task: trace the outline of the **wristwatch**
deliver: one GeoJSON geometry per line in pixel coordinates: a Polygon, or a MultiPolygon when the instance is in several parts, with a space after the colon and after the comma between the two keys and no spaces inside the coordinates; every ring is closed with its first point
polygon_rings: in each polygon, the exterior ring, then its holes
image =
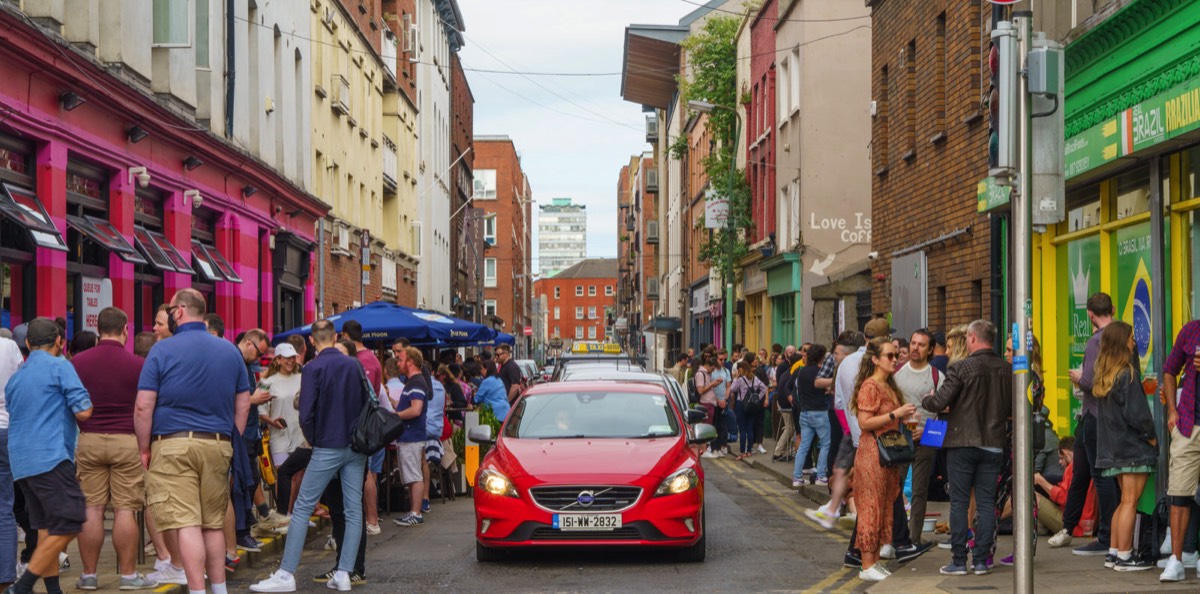
{"type": "Polygon", "coordinates": [[[889,414],[888,415],[890,420],[894,421],[896,418],[894,414],[894,412],[889,412],[889,414]]]}

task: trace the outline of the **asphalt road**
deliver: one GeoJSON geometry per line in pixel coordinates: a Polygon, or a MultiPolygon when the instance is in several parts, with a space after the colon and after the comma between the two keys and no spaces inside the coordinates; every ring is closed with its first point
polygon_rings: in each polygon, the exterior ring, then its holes
{"type": "MultiPolygon", "coordinates": [[[[478,563],[475,559],[472,506],[469,497],[445,504],[435,502],[422,527],[398,528],[384,517],[382,534],[368,538],[367,584],[355,591],[548,592],[598,591],[609,592],[833,591],[856,592],[866,589],[853,572],[841,567],[840,560],[846,544],[842,533],[820,531],[804,517],[800,498],[765,473],[723,459],[706,461],[708,538],[707,560],[702,563],[677,563],[671,554],[562,549],[518,556],[503,563],[478,563]]],[[[326,592],[325,586],[310,579],[334,566],[333,552],[322,550],[323,538],[313,540],[297,573],[299,591],[326,592]]],[[[240,574],[230,585],[232,591],[246,591],[249,584],[268,575],[274,566],[240,574]]]]}

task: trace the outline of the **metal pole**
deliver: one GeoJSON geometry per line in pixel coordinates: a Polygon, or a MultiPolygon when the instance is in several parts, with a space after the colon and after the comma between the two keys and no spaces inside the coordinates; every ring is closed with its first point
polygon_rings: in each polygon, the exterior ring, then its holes
{"type": "Polygon", "coordinates": [[[723,348],[730,352],[732,358],[734,305],[733,262],[733,237],[735,229],[733,204],[734,200],[734,176],[736,172],[736,156],[741,123],[740,116],[736,108],[730,108],[735,117],[735,133],[732,140],[733,149],[730,155],[730,167],[727,185],[727,206],[728,204],[726,231],[726,264],[722,279],[725,286],[725,292],[724,341],[723,348]]]}
{"type": "Polygon", "coordinates": [[[316,319],[323,319],[325,316],[325,259],[324,216],[317,219],[318,255],[318,265],[317,269],[318,281],[318,290],[316,319]]]}
{"type": "Polygon", "coordinates": [[[1027,395],[1030,382],[1029,365],[1032,307],[1031,275],[1032,265],[1032,190],[1031,103],[1024,64],[1032,36],[1032,12],[1019,12],[1014,14],[1013,22],[1018,42],[1017,61],[1021,70],[1018,75],[1018,123],[1018,160],[1017,186],[1012,198],[1012,313],[1014,358],[1013,399],[1014,462],[1013,491],[1013,508],[1015,553],[1014,592],[1028,594],[1034,592],[1033,559],[1033,541],[1035,534],[1033,523],[1032,456],[1032,433],[1030,404],[1027,395]]]}
{"type": "MultiPolygon", "coordinates": [[[[1153,361],[1148,364],[1151,373],[1160,387],[1163,374],[1164,355],[1169,345],[1168,328],[1165,322],[1167,309],[1165,291],[1161,288],[1167,280],[1163,251],[1158,247],[1166,245],[1164,234],[1164,208],[1166,200],[1162,193],[1162,157],[1155,156],[1150,159],[1150,177],[1151,245],[1156,247],[1152,249],[1151,264],[1151,278],[1162,284],[1159,290],[1153,291],[1151,308],[1153,361]]],[[[1158,494],[1165,494],[1167,486],[1167,475],[1169,448],[1169,441],[1160,436],[1158,440],[1159,458],[1155,484],[1158,494]]],[[[1165,418],[1164,401],[1161,397],[1161,389],[1152,400],[1154,418],[1158,421],[1158,427],[1163,427],[1165,418]]],[[[1155,524],[1155,542],[1159,538],[1155,524]]],[[[1173,394],[1165,396],[1173,398],[1173,394]]]]}

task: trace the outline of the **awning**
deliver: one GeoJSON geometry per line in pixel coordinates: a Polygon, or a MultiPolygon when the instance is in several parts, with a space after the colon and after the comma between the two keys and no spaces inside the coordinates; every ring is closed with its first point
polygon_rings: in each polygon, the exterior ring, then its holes
{"type": "Polygon", "coordinates": [[[688,36],[688,26],[664,25],[630,25],[625,32],[625,43],[621,82],[621,96],[627,101],[662,109],[669,108],[677,90],[676,76],[679,72],[680,58],[680,43],[688,36]]]}
{"type": "Polygon", "coordinates": [[[214,282],[219,281],[226,281],[236,283],[243,283],[242,279],[235,272],[220,252],[213,246],[209,246],[193,239],[192,246],[192,254],[196,264],[196,269],[203,279],[214,282]]]}
{"type": "Polygon", "coordinates": [[[26,229],[34,243],[40,247],[65,251],[69,251],[61,234],[51,221],[36,195],[31,191],[6,183],[2,183],[3,190],[0,194],[0,215],[9,219],[26,229]]]}
{"type": "Polygon", "coordinates": [[[194,271],[180,252],[160,233],[148,230],[140,226],[135,226],[134,232],[136,244],[139,249],[154,267],[165,272],[177,272],[194,275],[194,271]]]}
{"type": "Polygon", "coordinates": [[[142,258],[128,241],[107,221],[92,216],[78,217],[67,215],[68,224],[89,240],[93,241],[109,251],[115,253],[124,260],[136,264],[147,264],[146,260],[142,258]]]}
{"type": "Polygon", "coordinates": [[[659,334],[676,332],[681,331],[683,325],[679,317],[664,317],[660,316],[652,319],[648,324],[643,327],[643,331],[659,334]]]}

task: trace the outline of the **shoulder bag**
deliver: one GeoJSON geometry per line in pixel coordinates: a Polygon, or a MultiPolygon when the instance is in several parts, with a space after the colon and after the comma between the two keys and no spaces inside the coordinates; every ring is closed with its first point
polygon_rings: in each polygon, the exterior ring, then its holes
{"type": "Polygon", "coordinates": [[[360,368],[360,375],[363,392],[368,395],[351,434],[351,451],[369,456],[374,454],[399,437],[404,432],[404,422],[398,415],[383,408],[379,404],[374,389],[360,368]]]}

